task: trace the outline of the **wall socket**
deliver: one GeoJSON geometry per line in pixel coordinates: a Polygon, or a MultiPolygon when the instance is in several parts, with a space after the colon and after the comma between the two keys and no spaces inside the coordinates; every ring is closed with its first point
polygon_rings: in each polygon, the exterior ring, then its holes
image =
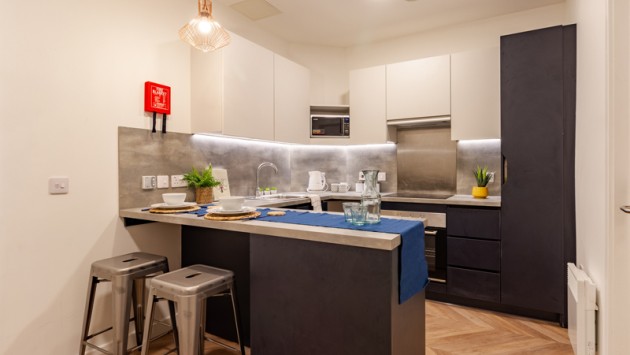
{"type": "Polygon", "coordinates": [[[57,177],[50,177],[48,181],[49,190],[49,194],[67,194],[69,191],[69,178],[64,176],[59,176],[57,177]]]}
{"type": "Polygon", "coordinates": [[[159,189],[168,188],[169,186],[169,176],[167,175],[161,175],[157,176],[157,188],[159,189]]]}
{"type": "Polygon", "coordinates": [[[150,189],[154,189],[156,186],[156,176],[142,176],[142,189],[146,189],[144,190],[150,189]]]}
{"type": "Polygon", "coordinates": [[[171,175],[171,187],[187,187],[187,182],[183,179],[184,175],[171,175]]]}
{"type": "MultiPolygon", "coordinates": [[[[377,181],[386,181],[386,172],[379,172],[377,176],[377,181]]],[[[359,181],[363,181],[365,180],[365,176],[364,176],[363,172],[359,172],[359,181]]]]}
{"type": "Polygon", "coordinates": [[[489,183],[493,183],[494,181],[495,176],[495,172],[489,172],[487,173],[490,177],[489,183]]]}

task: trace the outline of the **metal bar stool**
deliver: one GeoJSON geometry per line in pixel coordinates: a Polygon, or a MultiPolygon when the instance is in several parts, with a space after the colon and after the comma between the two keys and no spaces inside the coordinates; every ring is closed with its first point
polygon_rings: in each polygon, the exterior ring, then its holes
{"type": "MultiPolygon", "coordinates": [[[[167,257],[138,252],[95,261],[91,266],[83,324],[79,354],[84,355],[88,346],[107,354],[118,355],[125,355],[141,346],[144,321],[145,278],[152,274],[169,272],[167,257]],[[96,286],[102,282],[112,282],[112,326],[103,330],[89,334],[95,296],[96,286]],[[113,334],[113,340],[112,353],[89,342],[92,338],[110,330],[113,334]],[[128,341],[129,323],[133,319],[135,326],[137,347],[127,350],[128,341]],[[133,302],[133,309],[134,317],[130,319],[130,309],[133,302]]],[[[174,305],[169,301],[169,308],[172,320],[174,318],[174,305]]]]}
{"type": "Polygon", "coordinates": [[[239,350],[226,344],[205,337],[206,300],[210,297],[230,295],[236,328],[236,333],[241,355],[245,355],[244,345],[240,337],[241,330],[234,287],[234,272],[200,264],[187,267],[165,274],[157,276],[150,281],[147,314],[145,321],[143,339],[144,344],[141,355],[147,355],[150,343],[149,335],[151,331],[153,312],[153,301],[159,297],[175,302],[177,310],[176,315],[176,321],[173,327],[179,338],[178,353],[182,355],[203,355],[205,339],[213,342],[235,351],[239,350]]]}

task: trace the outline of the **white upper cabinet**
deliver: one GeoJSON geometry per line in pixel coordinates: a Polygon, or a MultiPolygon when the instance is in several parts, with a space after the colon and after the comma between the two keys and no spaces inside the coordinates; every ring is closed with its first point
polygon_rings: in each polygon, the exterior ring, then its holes
{"type": "Polygon", "coordinates": [[[451,139],[456,140],[483,139],[500,138],[500,52],[498,46],[487,49],[451,54],[451,83],[452,87],[451,100],[451,139]]]}
{"type": "Polygon", "coordinates": [[[274,127],[273,123],[274,111],[274,53],[243,38],[234,39],[223,51],[224,57],[223,65],[224,75],[224,119],[223,134],[270,140],[274,140],[274,127]]]}
{"type": "Polygon", "coordinates": [[[232,33],[232,42],[222,49],[209,53],[193,50],[191,56],[191,99],[192,132],[219,133],[242,137],[304,143],[308,141],[310,73],[307,69],[275,54],[269,50],[232,33]]]}
{"type": "Polygon", "coordinates": [[[363,69],[351,70],[349,76],[350,130],[350,138],[349,143],[355,144],[376,143],[383,143],[387,141],[386,107],[387,106],[386,89],[386,66],[382,65],[363,69]]]}
{"type": "Polygon", "coordinates": [[[423,117],[446,116],[450,115],[450,55],[445,55],[387,65],[387,119],[397,119],[423,117]]]}
{"type": "Polygon", "coordinates": [[[308,144],[309,140],[310,96],[310,71],[306,68],[283,57],[276,54],[274,57],[274,98],[275,106],[274,137],[276,141],[296,143],[308,144]]]}

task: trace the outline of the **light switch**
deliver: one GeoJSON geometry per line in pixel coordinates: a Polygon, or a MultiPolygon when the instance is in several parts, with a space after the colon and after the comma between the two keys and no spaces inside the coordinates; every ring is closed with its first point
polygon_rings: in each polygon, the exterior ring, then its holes
{"type": "Polygon", "coordinates": [[[55,177],[50,177],[48,181],[49,193],[50,194],[67,194],[69,191],[69,178],[67,177],[62,176],[59,176],[55,177]]]}
{"type": "Polygon", "coordinates": [[[142,176],[142,189],[154,189],[156,186],[156,177],[154,176],[142,176]]]}
{"type": "Polygon", "coordinates": [[[169,176],[167,175],[160,175],[158,176],[157,177],[157,188],[159,189],[164,188],[168,188],[169,186],[169,176]]]}

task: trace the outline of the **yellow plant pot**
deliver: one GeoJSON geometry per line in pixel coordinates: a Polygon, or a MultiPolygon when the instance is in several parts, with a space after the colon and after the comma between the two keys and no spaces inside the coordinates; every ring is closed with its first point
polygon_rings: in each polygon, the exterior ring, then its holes
{"type": "Polygon", "coordinates": [[[486,187],[478,187],[476,186],[472,188],[472,196],[475,198],[481,198],[479,199],[487,198],[488,194],[488,188],[486,187]]]}

